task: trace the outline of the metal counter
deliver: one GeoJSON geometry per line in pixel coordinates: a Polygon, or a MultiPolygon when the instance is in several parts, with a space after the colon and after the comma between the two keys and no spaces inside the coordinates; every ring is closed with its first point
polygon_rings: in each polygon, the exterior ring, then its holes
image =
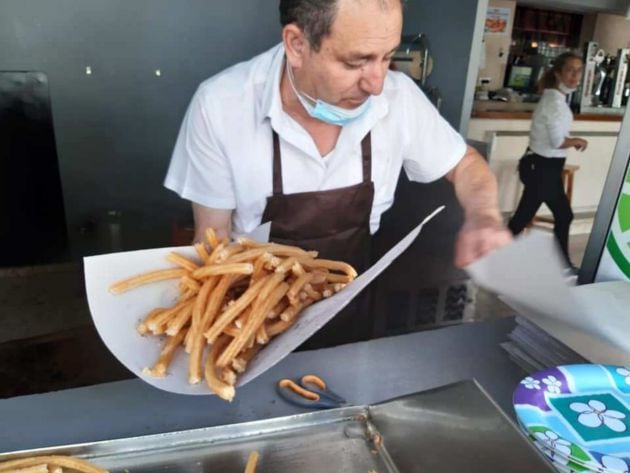
{"type": "Polygon", "coordinates": [[[428,472],[457,473],[473,468],[483,472],[539,473],[555,471],[541,454],[519,431],[516,425],[497,409],[492,401],[474,381],[464,381],[443,387],[406,396],[373,406],[356,406],[245,423],[47,449],[34,450],[15,455],[0,455],[0,462],[25,456],[68,455],[78,456],[115,473],[151,473],[157,471],[167,471],[175,473],[210,472],[242,472],[251,451],[260,453],[259,471],[279,473],[335,471],[352,472],[424,473],[428,472]]]}
{"type": "Polygon", "coordinates": [[[91,442],[223,425],[285,416],[303,412],[278,398],[274,390],[275,382],[282,377],[297,377],[307,373],[315,373],[325,378],[331,387],[354,405],[369,405],[463,380],[474,378],[509,416],[513,416],[511,397],[513,389],[525,374],[510,361],[499,345],[514,327],[514,320],[510,319],[468,324],[308,352],[293,353],[272,369],[238,391],[236,400],[231,405],[213,396],[183,396],[160,391],[139,380],[131,380],[57,392],[0,400],[0,453],[35,448],[91,442]]]}

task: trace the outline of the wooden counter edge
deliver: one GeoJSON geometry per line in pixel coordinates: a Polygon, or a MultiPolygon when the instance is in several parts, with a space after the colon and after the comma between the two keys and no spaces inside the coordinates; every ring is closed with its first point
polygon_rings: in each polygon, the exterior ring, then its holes
{"type": "MultiPolygon", "coordinates": [[[[500,119],[507,120],[514,119],[531,120],[533,113],[531,112],[514,112],[492,111],[473,111],[470,118],[493,119],[500,119]]],[[[575,120],[584,121],[617,122],[621,122],[623,119],[623,115],[609,115],[588,113],[590,114],[579,114],[575,115],[575,120]]]]}

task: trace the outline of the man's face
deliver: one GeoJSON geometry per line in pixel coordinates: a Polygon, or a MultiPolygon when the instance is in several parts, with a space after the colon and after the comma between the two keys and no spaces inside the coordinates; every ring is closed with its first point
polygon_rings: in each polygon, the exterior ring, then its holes
{"type": "Polygon", "coordinates": [[[315,52],[307,43],[301,66],[294,68],[301,89],[313,97],[344,108],[350,109],[358,107],[371,95],[379,95],[382,91],[385,78],[393,55],[399,45],[402,28],[402,8],[400,0],[389,0],[385,6],[381,0],[339,0],[339,7],[330,35],[322,39],[320,50],[315,52]]]}

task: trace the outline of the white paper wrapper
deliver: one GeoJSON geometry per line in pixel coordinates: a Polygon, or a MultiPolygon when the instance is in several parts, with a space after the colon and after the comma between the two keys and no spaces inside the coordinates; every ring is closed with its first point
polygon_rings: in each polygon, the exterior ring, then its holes
{"type": "MultiPolygon", "coordinates": [[[[119,361],[140,378],[157,388],[176,393],[195,395],[212,395],[205,383],[190,385],[187,381],[187,356],[183,350],[179,351],[171,364],[168,375],[163,378],[155,378],[143,373],[143,369],[152,366],[158,358],[164,339],[160,337],[139,335],[136,329],[137,324],[154,308],[172,306],[179,295],[178,279],[154,283],[117,295],[111,294],[108,289],[112,283],[136,274],[172,266],[165,258],[173,250],[185,256],[196,257],[194,247],[177,247],[146,250],[88,257],[84,259],[86,288],[90,310],[97,330],[106,345],[119,361]]],[[[239,379],[238,386],[242,385],[257,377],[280,361],[310,337],[331,319],[402,253],[409,247],[419,234],[423,226],[444,208],[440,207],[429,216],[376,263],[345,288],[334,296],[314,304],[302,312],[298,321],[288,330],[271,341],[250,364],[247,370],[239,379]]],[[[260,241],[266,241],[264,233],[252,235],[260,241]]]]}
{"type": "Polygon", "coordinates": [[[591,362],[598,363],[627,365],[630,361],[630,320],[627,316],[630,299],[630,284],[626,282],[594,284],[572,287],[568,285],[563,274],[563,261],[552,234],[531,231],[526,235],[518,238],[510,245],[499,249],[470,265],[467,270],[477,283],[499,294],[506,303],[591,362]]]}

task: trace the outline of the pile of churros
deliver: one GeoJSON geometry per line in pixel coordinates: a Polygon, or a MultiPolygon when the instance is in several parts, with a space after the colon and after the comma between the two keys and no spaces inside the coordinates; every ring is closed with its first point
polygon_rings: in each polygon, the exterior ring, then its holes
{"type": "Polygon", "coordinates": [[[43,456],[24,458],[2,462],[0,464],[0,473],[56,473],[71,472],[94,473],[108,473],[107,471],[83,460],[74,457],[58,455],[43,456]]]}
{"type": "Polygon", "coordinates": [[[234,398],[237,376],[246,370],[247,365],[263,346],[294,324],[302,310],[319,300],[330,296],[341,290],[357,276],[355,269],[347,263],[317,258],[318,253],[293,246],[259,242],[246,238],[238,238],[235,242],[219,241],[214,231],[210,228],[206,232],[207,245],[199,242],[195,245],[198,261],[173,252],[166,258],[177,267],[141,274],[115,283],[109,288],[112,293],[119,294],[147,283],[179,278],[180,295],[174,306],[154,309],[139,324],[137,329],[141,335],[167,336],[156,364],[144,371],[154,377],[164,377],[177,350],[182,346],[188,355],[188,380],[192,385],[201,382],[204,377],[210,389],[223,399],[230,401],[234,398]]]}

